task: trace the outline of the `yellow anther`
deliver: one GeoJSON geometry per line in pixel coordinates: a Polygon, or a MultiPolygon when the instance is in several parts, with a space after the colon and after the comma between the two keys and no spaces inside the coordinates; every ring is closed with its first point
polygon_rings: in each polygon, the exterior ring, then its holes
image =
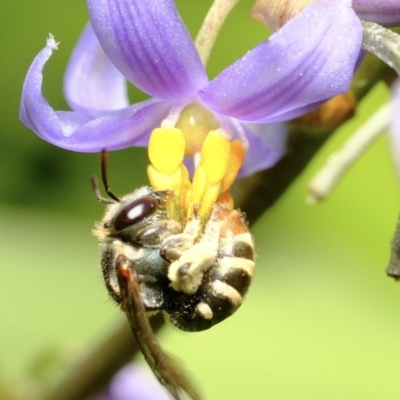
{"type": "Polygon", "coordinates": [[[192,187],[192,184],[190,180],[188,171],[185,165],[181,163],[181,167],[182,175],[181,184],[179,196],[179,200],[180,206],[183,210],[187,210],[187,206],[188,206],[187,202],[188,194],[192,187]]]}
{"type": "Polygon", "coordinates": [[[200,217],[205,218],[212,205],[218,201],[226,203],[233,207],[233,201],[228,189],[233,183],[242,164],[245,156],[245,151],[240,140],[230,141],[222,129],[210,130],[206,135],[202,130],[211,125],[215,126],[217,119],[200,105],[189,105],[183,112],[178,124],[186,129],[186,136],[179,128],[158,128],[152,132],[149,143],[149,156],[151,163],[148,167],[148,176],[152,187],[158,191],[172,190],[175,197],[174,205],[169,212],[180,219],[191,215],[195,209],[199,211],[200,217]],[[199,152],[199,164],[195,170],[192,182],[191,183],[187,169],[183,163],[183,159],[188,147],[188,136],[193,141],[189,143],[190,152],[199,152]],[[192,133],[199,129],[199,135],[187,135],[190,129],[192,133]],[[204,126],[200,122],[203,117],[207,120],[204,126]]]}
{"type": "Polygon", "coordinates": [[[180,129],[172,128],[158,128],[153,131],[150,137],[148,151],[150,160],[155,169],[164,174],[170,174],[177,170],[183,160],[185,148],[185,142],[182,131],[180,129]]]}
{"type": "Polygon", "coordinates": [[[208,212],[211,205],[220,200],[233,206],[233,202],[228,190],[234,181],[244,159],[245,151],[241,142],[237,140],[230,142],[228,138],[222,132],[218,131],[211,131],[204,142],[201,152],[200,159],[200,165],[196,168],[194,176],[189,208],[189,213],[194,205],[200,205],[200,215],[205,216],[208,212]]]}
{"type": "Polygon", "coordinates": [[[196,168],[193,178],[192,183],[192,190],[191,194],[189,214],[193,211],[191,210],[192,206],[197,204],[200,205],[203,197],[206,191],[208,186],[207,175],[206,171],[202,165],[196,168]]]}
{"type": "Polygon", "coordinates": [[[182,170],[179,166],[173,173],[169,174],[160,173],[158,170],[151,165],[147,166],[147,172],[151,186],[157,191],[172,190],[175,194],[175,195],[179,197],[181,187],[182,183],[182,170]]]}
{"type": "Polygon", "coordinates": [[[234,182],[236,178],[237,174],[243,163],[245,156],[245,150],[240,140],[235,140],[231,142],[231,153],[226,173],[223,179],[223,185],[222,190],[223,192],[227,191],[234,182]]]}
{"type": "Polygon", "coordinates": [[[222,182],[218,182],[218,183],[208,187],[203,196],[200,206],[200,216],[205,216],[208,212],[210,208],[210,206],[216,202],[221,192],[222,184],[222,182]]]}
{"type": "Polygon", "coordinates": [[[201,152],[200,165],[202,165],[206,172],[208,183],[211,186],[222,180],[226,172],[230,157],[231,148],[229,140],[224,134],[217,130],[218,131],[211,131],[204,142],[201,152]]]}

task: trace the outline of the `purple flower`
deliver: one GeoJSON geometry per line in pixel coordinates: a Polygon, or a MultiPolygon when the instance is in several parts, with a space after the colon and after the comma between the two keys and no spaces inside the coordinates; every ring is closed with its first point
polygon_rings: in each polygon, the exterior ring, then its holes
{"type": "Polygon", "coordinates": [[[353,0],[352,5],[357,14],[361,19],[366,21],[373,22],[386,26],[396,26],[400,25],[400,0],[353,0]]]}
{"type": "Polygon", "coordinates": [[[83,33],[72,55],[64,81],[65,94],[72,111],[54,111],[41,94],[42,70],[56,46],[55,40],[50,37],[45,48],[37,55],[28,72],[23,89],[20,113],[21,121],[43,139],[59,147],[79,152],[97,152],[104,148],[111,150],[134,146],[146,146],[151,132],[173,111],[192,103],[199,103],[214,114],[222,128],[234,138],[240,138],[248,150],[241,177],[273,165],[282,154],[284,135],[280,135],[271,142],[270,123],[291,119],[308,111],[321,102],[348,89],[360,48],[362,35],[359,19],[346,1],[324,0],[311,4],[267,40],[261,43],[223,71],[213,80],[209,81],[196,49],[178,13],[172,0],[88,0],[90,23],[83,33]],[[130,105],[126,93],[126,80],[151,96],[150,100],[130,105]]]}
{"type": "Polygon", "coordinates": [[[116,374],[108,388],[101,394],[90,399],[91,400],[168,400],[170,398],[165,389],[157,381],[154,376],[147,374],[138,366],[129,364],[123,368],[116,374]]]}

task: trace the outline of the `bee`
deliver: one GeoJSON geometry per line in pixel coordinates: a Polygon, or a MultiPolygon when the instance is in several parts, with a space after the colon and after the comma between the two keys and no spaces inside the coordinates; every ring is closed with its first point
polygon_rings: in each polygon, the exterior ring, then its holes
{"type": "Polygon", "coordinates": [[[146,360],[161,383],[179,400],[182,390],[195,399],[199,397],[182,376],[176,373],[156,341],[147,317],[149,313],[162,312],[169,321],[181,330],[194,332],[208,329],[233,314],[241,305],[254,273],[254,243],[243,214],[223,203],[214,203],[205,219],[200,218],[195,206],[189,217],[181,218],[182,211],[172,191],[157,191],[147,185],[119,198],[109,189],[106,176],[106,151],[102,152],[102,179],[108,198],[101,197],[96,180],[91,178],[97,200],[108,205],[103,220],[95,225],[94,233],[101,242],[101,267],[106,287],[111,297],[127,315],[133,333],[146,360]]]}

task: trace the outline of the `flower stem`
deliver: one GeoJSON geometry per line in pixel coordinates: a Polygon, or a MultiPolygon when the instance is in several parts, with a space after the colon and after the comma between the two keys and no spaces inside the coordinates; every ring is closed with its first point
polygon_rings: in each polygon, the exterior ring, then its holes
{"type": "Polygon", "coordinates": [[[232,9],[237,4],[239,0],[215,0],[207,14],[195,40],[195,45],[199,53],[203,65],[206,66],[210,56],[210,54],[222,25],[232,9]]]}
{"type": "Polygon", "coordinates": [[[363,31],[363,48],[368,51],[373,53],[392,68],[395,69],[398,74],[400,74],[400,35],[375,23],[367,22],[362,21],[363,31]]]}
{"type": "Polygon", "coordinates": [[[307,200],[311,205],[326,198],[334,188],[340,179],[345,173],[373,142],[388,126],[390,117],[392,110],[392,103],[388,102],[382,106],[371,118],[356,131],[340,150],[330,156],[326,163],[311,181],[308,187],[308,195],[307,200]]]}

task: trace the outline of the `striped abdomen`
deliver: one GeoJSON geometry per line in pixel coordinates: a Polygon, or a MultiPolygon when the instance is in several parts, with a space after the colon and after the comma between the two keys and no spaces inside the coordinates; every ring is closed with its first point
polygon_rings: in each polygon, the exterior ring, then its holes
{"type": "Polygon", "coordinates": [[[230,209],[222,204],[215,204],[200,239],[184,252],[180,258],[171,264],[169,278],[173,283],[165,295],[165,304],[163,308],[173,324],[183,330],[190,331],[200,331],[208,328],[230,316],[239,308],[250,285],[254,272],[254,243],[243,216],[239,211],[230,209]]]}

